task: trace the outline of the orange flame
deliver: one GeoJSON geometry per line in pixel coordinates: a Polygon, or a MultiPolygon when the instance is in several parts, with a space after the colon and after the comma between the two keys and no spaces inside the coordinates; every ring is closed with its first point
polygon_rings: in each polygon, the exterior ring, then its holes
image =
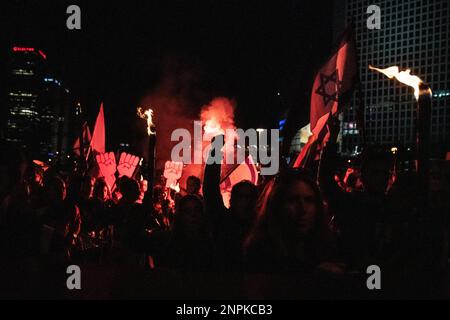
{"type": "Polygon", "coordinates": [[[153,111],[152,109],[148,109],[144,111],[143,108],[139,107],[137,109],[137,115],[141,118],[147,121],[147,132],[150,137],[150,135],[154,135],[156,134],[155,127],[153,121],[153,111]]]}
{"type": "Polygon", "coordinates": [[[417,101],[419,97],[419,85],[424,82],[417,76],[409,74],[412,70],[408,69],[404,71],[399,71],[399,66],[394,66],[383,69],[380,69],[369,65],[369,69],[377,71],[384,74],[390,79],[395,77],[398,81],[411,87],[414,89],[414,94],[417,101]]]}
{"type": "Polygon", "coordinates": [[[210,118],[212,119],[206,120],[204,127],[204,130],[205,134],[212,137],[220,134],[224,134],[224,130],[222,128],[220,124],[215,118],[210,118]]]}
{"type": "MultiPolygon", "coordinates": [[[[235,103],[230,99],[223,97],[216,97],[207,105],[203,105],[201,112],[201,120],[204,125],[204,134],[203,139],[207,144],[214,136],[221,135],[225,135],[224,140],[224,145],[221,151],[225,151],[224,159],[231,155],[237,135],[234,131],[235,127],[234,122],[234,115],[235,103]]],[[[206,147],[206,153],[208,153],[208,147],[206,147]]]]}

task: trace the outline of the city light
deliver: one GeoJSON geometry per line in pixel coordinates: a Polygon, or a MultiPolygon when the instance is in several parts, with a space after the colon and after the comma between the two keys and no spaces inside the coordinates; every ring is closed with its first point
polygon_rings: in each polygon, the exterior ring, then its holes
{"type": "Polygon", "coordinates": [[[450,91],[438,91],[433,94],[434,99],[435,98],[439,98],[446,97],[450,96],[450,91]]]}
{"type": "Polygon", "coordinates": [[[15,75],[32,75],[35,73],[31,70],[19,69],[14,69],[13,71],[12,69],[12,74],[15,75]]]}
{"type": "Polygon", "coordinates": [[[44,81],[47,82],[52,82],[58,85],[59,86],[63,85],[61,83],[61,82],[55,79],[51,78],[44,78],[44,81]]]}
{"type": "Polygon", "coordinates": [[[45,59],[47,59],[47,56],[40,50],[38,50],[38,53],[45,59]]]}

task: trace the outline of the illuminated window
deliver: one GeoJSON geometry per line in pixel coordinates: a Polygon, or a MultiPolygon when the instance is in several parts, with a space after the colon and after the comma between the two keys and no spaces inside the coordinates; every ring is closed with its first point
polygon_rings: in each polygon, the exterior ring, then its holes
{"type": "Polygon", "coordinates": [[[12,74],[15,75],[34,75],[34,72],[32,70],[20,69],[14,69],[13,71],[12,69],[12,74]]]}

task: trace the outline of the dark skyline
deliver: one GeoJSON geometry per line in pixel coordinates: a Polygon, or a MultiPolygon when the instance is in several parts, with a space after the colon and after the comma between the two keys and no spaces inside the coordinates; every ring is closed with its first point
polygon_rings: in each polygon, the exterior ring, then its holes
{"type": "MultiPolygon", "coordinates": [[[[13,45],[34,46],[44,51],[56,77],[60,78],[65,86],[70,89],[74,99],[80,100],[86,109],[90,122],[94,120],[100,101],[104,101],[108,127],[122,127],[128,133],[133,133],[135,106],[159,84],[168,70],[176,79],[178,74],[184,75],[176,81],[178,88],[174,94],[182,94],[186,102],[187,113],[197,114],[201,106],[216,96],[227,96],[237,101],[236,124],[241,127],[273,126],[282,109],[292,108],[294,127],[308,121],[309,111],[309,92],[314,72],[327,55],[332,44],[332,7],[329,1],[321,1],[320,6],[312,6],[299,1],[268,2],[216,1],[199,1],[194,3],[178,1],[160,1],[115,3],[100,1],[79,1],[75,3],[64,1],[33,2],[29,1],[11,1],[2,8],[7,40],[2,51],[7,54],[13,45]],[[67,30],[66,25],[66,7],[72,3],[81,7],[81,30],[67,30]]],[[[115,130],[110,130],[112,143],[117,143],[121,138],[115,130]]]]}

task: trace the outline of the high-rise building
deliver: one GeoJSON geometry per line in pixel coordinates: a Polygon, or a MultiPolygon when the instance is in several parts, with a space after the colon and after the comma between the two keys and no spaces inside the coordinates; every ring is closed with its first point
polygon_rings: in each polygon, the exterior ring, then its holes
{"type": "Polygon", "coordinates": [[[11,48],[7,79],[8,86],[6,104],[4,112],[5,118],[3,132],[5,140],[22,147],[28,151],[32,156],[45,160],[59,152],[65,152],[67,148],[68,108],[70,103],[68,90],[63,87],[60,81],[49,75],[49,70],[45,53],[40,50],[30,47],[16,47],[11,48]]]}
{"type": "MultiPolygon", "coordinates": [[[[356,28],[356,40],[359,58],[360,79],[361,79],[365,112],[364,117],[367,143],[413,148],[415,144],[415,121],[417,105],[412,88],[368,69],[368,64],[382,68],[398,65],[401,70],[411,69],[411,74],[417,75],[425,82],[429,84],[433,92],[432,111],[430,129],[432,148],[435,156],[450,148],[450,2],[446,0],[404,0],[400,1],[388,0],[348,0],[336,2],[334,31],[343,30],[345,24],[353,20],[356,28]],[[372,5],[376,5],[380,8],[381,28],[372,30],[367,27],[367,19],[372,15],[367,13],[367,8],[372,5]]],[[[344,113],[342,128],[342,152],[349,154],[357,152],[362,142],[361,131],[357,119],[358,102],[355,98],[352,104],[344,113]]]]}

